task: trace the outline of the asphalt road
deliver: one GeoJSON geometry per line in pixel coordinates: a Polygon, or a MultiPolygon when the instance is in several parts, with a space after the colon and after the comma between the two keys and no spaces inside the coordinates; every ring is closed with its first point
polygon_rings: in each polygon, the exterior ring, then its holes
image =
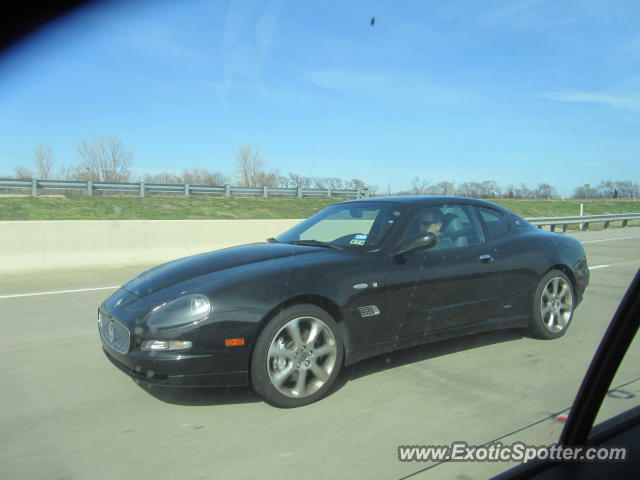
{"type": "MultiPolygon", "coordinates": [[[[114,289],[59,293],[60,291],[119,286],[146,266],[0,275],[0,380],[0,479],[45,479],[182,478],[186,479],[323,478],[484,478],[512,466],[504,463],[451,463],[436,465],[398,461],[398,445],[448,444],[462,440],[476,445],[500,438],[504,444],[520,441],[546,445],[556,440],[563,424],[554,418],[569,407],[593,353],[633,275],[640,266],[640,227],[575,234],[585,245],[592,270],[591,285],[567,335],[553,342],[523,338],[516,332],[491,333],[428,345],[364,361],[344,371],[336,392],[316,404],[293,410],[276,409],[264,403],[248,389],[178,391],[166,389],[144,389],[113,367],[101,352],[96,324],[96,308],[114,289]]],[[[621,387],[608,398],[600,415],[602,419],[637,405],[640,397],[640,351],[637,338],[613,385],[621,387]]]]}

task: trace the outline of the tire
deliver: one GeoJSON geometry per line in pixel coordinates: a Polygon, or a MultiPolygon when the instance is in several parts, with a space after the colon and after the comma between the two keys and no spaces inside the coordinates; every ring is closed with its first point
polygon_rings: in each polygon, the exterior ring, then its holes
{"type": "Polygon", "coordinates": [[[550,270],[541,280],[538,285],[534,296],[533,315],[530,322],[529,331],[530,336],[542,339],[555,339],[564,335],[572,320],[575,307],[575,292],[571,280],[562,272],[558,270],[550,270]]]}
{"type": "Polygon", "coordinates": [[[343,345],[341,335],[333,318],[323,309],[311,304],[299,304],[283,310],[270,320],[259,336],[251,360],[251,383],[254,390],[265,400],[275,406],[289,408],[302,406],[316,401],[325,396],[336,380],[343,362],[343,345]]]}

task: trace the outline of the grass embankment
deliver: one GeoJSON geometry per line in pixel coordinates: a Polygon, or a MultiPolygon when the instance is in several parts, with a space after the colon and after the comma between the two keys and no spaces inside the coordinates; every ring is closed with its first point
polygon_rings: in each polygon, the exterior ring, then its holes
{"type": "MultiPolygon", "coordinates": [[[[86,197],[78,195],[66,197],[0,197],[0,220],[124,220],[147,219],[159,220],[174,219],[273,219],[304,218],[341,199],[315,198],[272,198],[268,199],[256,198],[238,198],[192,197],[188,199],[164,196],[150,196],[145,198],[105,196],[86,197]]],[[[524,217],[580,215],[580,203],[584,203],[584,214],[594,214],[640,212],[640,202],[620,200],[596,200],[590,201],[568,200],[496,200],[496,202],[524,217]]]]}
{"type": "Polygon", "coordinates": [[[335,199],[281,199],[231,198],[193,197],[189,199],[174,197],[157,196],[141,198],[137,197],[104,197],[100,196],[90,197],[77,196],[59,197],[18,197],[0,198],[0,220],[136,220],[140,219],[159,220],[200,219],[271,219],[304,218],[339,200],[335,199]]]}
{"type": "Polygon", "coordinates": [[[495,202],[511,210],[521,216],[526,217],[573,216],[580,215],[580,204],[584,204],[584,215],[612,214],[619,213],[636,213],[640,212],[640,202],[636,202],[629,200],[603,200],[598,200],[500,200],[495,200],[495,202]]]}

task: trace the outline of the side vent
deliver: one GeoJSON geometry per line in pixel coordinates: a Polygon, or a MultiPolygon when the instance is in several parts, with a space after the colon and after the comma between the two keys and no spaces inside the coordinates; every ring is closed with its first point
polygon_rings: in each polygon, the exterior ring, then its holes
{"type": "Polygon", "coordinates": [[[380,312],[379,308],[375,305],[370,305],[366,306],[358,307],[358,310],[362,318],[366,317],[375,316],[380,314],[380,312]]]}

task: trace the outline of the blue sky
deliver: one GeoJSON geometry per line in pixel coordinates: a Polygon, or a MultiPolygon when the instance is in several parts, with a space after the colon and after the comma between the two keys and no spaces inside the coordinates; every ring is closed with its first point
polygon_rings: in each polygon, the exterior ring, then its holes
{"type": "Polygon", "coordinates": [[[0,58],[0,176],[12,175],[16,165],[32,165],[36,146],[51,146],[60,164],[76,164],[75,142],[100,135],[120,137],[134,152],[134,173],[201,167],[232,175],[237,148],[246,143],[260,149],[270,168],[310,176],[358,177],[382,191],[407,189],[415,175],[432,182],[496,180],[500,185],[550,183],[569,196],[577,185],[609,179],[640,181],[640,7],[639,1],[542,0],[486,1],[352,1],[278,0],[174,2],[160,0],[97,3],[47,28],[0,58]]]}

